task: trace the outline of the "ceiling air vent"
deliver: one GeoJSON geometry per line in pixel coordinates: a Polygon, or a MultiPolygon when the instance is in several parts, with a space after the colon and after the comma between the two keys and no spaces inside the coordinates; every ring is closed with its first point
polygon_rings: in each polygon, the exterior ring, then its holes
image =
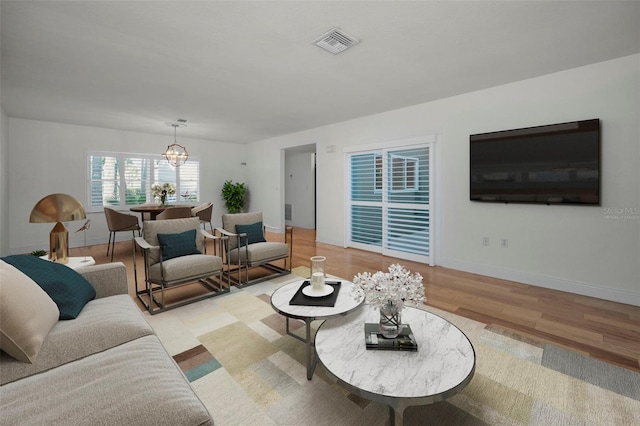
{"type": "Polygon", "coordinates": [[[334,54],[337,54],[359,43],[359,40],[356,39],[337,28],[334,28],[316,39],[313,43],[314,44],[334,54]]]}

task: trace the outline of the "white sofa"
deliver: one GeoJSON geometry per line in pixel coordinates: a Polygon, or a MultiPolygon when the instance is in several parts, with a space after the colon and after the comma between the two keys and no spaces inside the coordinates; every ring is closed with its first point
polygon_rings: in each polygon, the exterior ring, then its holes
{"type": "MultiPolygon", "coordinates": [[[[55,322],[43,342],[34,363],[20,361],[4,352],[0,353],[0,424],[6,425],[213,425],[213,420],[209,412],[194,392],[178,366],[167,352],[128,293],[126,268],[121,262],[83,268],[78,272],[89,281],[96,291],[96,297],[85,305],[76,319],[55,322]]],[[[4,284],[2,291],[8,291],[4,284]]]]}

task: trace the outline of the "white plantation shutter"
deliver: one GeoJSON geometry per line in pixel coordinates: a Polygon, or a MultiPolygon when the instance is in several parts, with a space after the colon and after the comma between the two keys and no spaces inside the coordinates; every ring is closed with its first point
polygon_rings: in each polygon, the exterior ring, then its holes
{"type": "Polygon", "coordinates": [[[348,231],[348,246],[382,253],[390,256],[427,263],[431,263],[431,191],[432,159],[430,155],[431,144],[425,145],[354,153],[349,155],[350,179],[348,202],[349,210],[348,231]]]}
{"type": "MultiPolygon", "coordinates": [[[[409,253],[424,261],[430,256],[430,164],[429,147],[407,149],[398,149],[386,152],[387,182],[384,200],[385,218],[385,247],[389,255],[396,255],[391,252],[409,253]]],[[[414,256],[403,256],[416,261],[414,256]]]]}
{"type": "Polygon", "coordinates": [[[351,166],[350,201],[351,242],[358,246],[362,244],[377,247],[382,247],[382,171],[378,166],[382,165],[381,161],[382,157],[381,153],[371,152],[372,153],[356,154],[352,155],[350,162],[351,166]]]}
{"type": "Polygon", "coordinates": [[[199,184],[199,162],[188,160],[186,163],[179,167],[178,173],[179,181],[179,188],[180,202],[193,203],[200,201],[199,195],[200,191],[199,184]]]}
{"type": "Polygon", "coordinates": [[[101,208],[105,206],[117,205],[120,204],[120,192],[121,184],[120,173],[121,165],[118,157],[109,155],[95,155],[89,157],[89,209],[101,208]]]}
{"type": "MultiPolygon", "coordinates": [[[[163,158],[157,158],[153,161],[154,167],[154,182],[162,185],[166,183],[170,183],[176,187],[176,194],[168,194],[166,200],[167,203],[176,203],[177,197],[179,193],[178,189],[177,180],[177,169],[180,169],[172,166],[163,158]]],[[[152,201],[154,201],[153,196],[152,197],[152,201]]]]}
{"type": "Polygon", "coordinates": [[[149,193],[151,182],[151,160],[143,158],[125,158],[124,165],[125,199],[125,204],[129,206],[132,205],[144,204],[147,200],[147,194],[149,193]]]}
{"type": "Polygon", "coordinates": [[[176,194],[168,196],[168,201],[174,203],[196,203],[200,202],[199,177],[199,163],[198,159],[190,158],[186,163],[179,167],[173,167],[163,158],[157,155],[148,155],[142,154],[90,152],[88,156],[88,196],[87,211],[102,211],[104,206],[110,207],[122,210],[127,210],[134,205],[157,202],[151,193],[151,186],[155,183],[162,184],[168,182],[174,184],[176,188],[176,194]]]}

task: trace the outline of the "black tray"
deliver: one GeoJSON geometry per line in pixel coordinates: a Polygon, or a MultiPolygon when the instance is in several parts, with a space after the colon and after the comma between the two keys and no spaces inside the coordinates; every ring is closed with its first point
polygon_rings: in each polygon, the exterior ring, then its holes
{"type": "Polygon", "coordinates": [[[314,306],[333,307],[335,305],[341,285],[341,281],[329,281],[325,282],[325,285],[331,285],[335,290],[329,295],[321,297],[309,297],[302,293],[302,289],[310,285],[310,281],[303,281],[303,283],[288,304],[293,305],[314,306]]]}

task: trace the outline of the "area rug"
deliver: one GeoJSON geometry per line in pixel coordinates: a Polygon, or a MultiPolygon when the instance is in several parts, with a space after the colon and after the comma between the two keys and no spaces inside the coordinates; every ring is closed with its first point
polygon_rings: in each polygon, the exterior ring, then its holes
{"type": "MultiPolygon", "coordinates": [[[[217,425],[368,425],[386,425],[390,423],[388,407],[356,396],[341,388],[319,363],[312,381],[306,379],[304,344],[285,333],[285,318],[274,312],[269,301],[270,295],[276,288],[301,277],[289,275],[169,311],[146,317],[164,345],[183,371],[197,394],[210,411],[217,425]]],[[[475,377],[461,393],[437,404],[407,408],[404,414],[405,425],[625,425],[640,424],[640,374],[491,327],[478,322],[426,306],[424,308],[450,321],[463,331],[473,343],[477,356],[475,377]]],[[[291,321],[292,330],[302,336],[304,332],[303,322],[291,321]]],[[[306,271],[293,271],[303,275],[306,271]]]]}

